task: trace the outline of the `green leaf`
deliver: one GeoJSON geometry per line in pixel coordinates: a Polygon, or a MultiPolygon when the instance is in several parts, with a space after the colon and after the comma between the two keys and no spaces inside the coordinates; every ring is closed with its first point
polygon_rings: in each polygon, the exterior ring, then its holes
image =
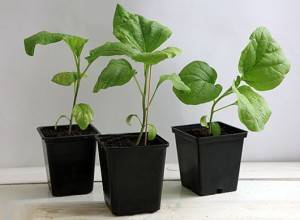
{"type": "Polygon", "coordinates": [[[201,61],[194,61],[186,65],[183,69],[179,75],[181,79],[191,90],[190,92],[179,90],[173,87],[173,90],[176,95],[182,102],[186,104],[195,105],[211,101],[218,97],[222,90],[222,86],[218,84],[215,84],[217,78],[217,74],[215,70],[206,63],[201,61]]]}
{"type": "Polygon", "coordinates": [[[131,57],[132,57],[139,52],[138,51],[130,46],[120,42],[108,42],[103,45],[96,48],[90,51],[88,58],[87,56],[86,58],[89,63],[91,63],[99,57],[102,56],[124,55],[131,57]]]}
{"type": "Polygon", "coordinates": [[[257,90],[270,90],[278,86],[283,80],[285,76],[289,71],[290,65],[278,43],[273,39],[271,35],[267,29],[263,27],[259,27],[252,33],[250,37],[250,41],[242,52],[239,63],[239,70],[241,74],[243,80],[249,85],[257,90]]]}
{"type": "Polygon", "coordinates": [[[271,115],[271,111],[268,106],[264,98],[257,93],[248,86],[246,85],[241,86],[237,89],[234,84],[233,84],[232,88],[236,95],[237,96],[238,112],[240,120],[249,130],[254,131],[258,131],[263,130],[265,125],[269,119],[271,115]]]}
{"type": "Polygon", "coordinates": [[[132,117],[133,119],[134,117],[137,118],[141,126],[142,124],[142,123],[138,115],[136,114],[132,114],[128,115],[126,119],[126,123],[131,126],[132,117]]]}
{"type": "Polygon", "coordinates": [[[156,87],[157,88],[164,82],[168,80],[172,82],[174,88],[178,89],[176,90],[181,90],[189,92],[190,90],[190,88],[186,85],[185,84],[181,79],[179,76],[174,73],[173,74],[169,74],[161,75],[156,87]]]}
{"type": "Polygon", "coordinates": [[[104,89],[115,86],[120,86],[125,84],[130,81],[130,80],[136,73],[137,72],[133,69],[128,61],[124,59],[119,59],[117,60],[111,60],[107,66],[104,69],[99,76],[97,81],[94,87],[94,92],[98,92],[102,89],[104,89]]]}
{"type": "Polygon", "coordinates": [[[207,116],[205,115],[200,118],[200,122],[201,126],[208,128],[209,127],[207,121],[207,116]]]}
{"type": "Polygon", "coordinates": [[[212,122],[211,125],[211,131],[213,136],[220,136],[221,134],[221,128],[218,122],[212,122]]]}
{"type": "Polygon", "coordinates": [[[148,133],[147,137],[148,135],[148,140],[150,140],[150,141],[155,139],[156,135],[157,135],[157,131],[156,127],[152,124],[148,124],[148,133]]]}
{"type": "Polygon", "coordinates": [[[63,72],[59,73],[53,76],[53,77],[51,81],[57,84],[64,86],[69,86],[73,84],[77,79],[77,73],[75,72],[63,72]]]}
{"type": "Polygon", "coordinates": [[[75,107],[73,108],[73,112],[72,112],[76,122],[80,128],[80,129],[85,130],[93,119],[94,116],[92,108],[87,104],[83,103],[82,103],[75,105],[75,107]]]}
{"type": "Polygon", "coordinates": [[[149,20],[139,15],[130,13],[125,10],[122,6],[118,4],[114,15],[113,26],[113,32],[116,38],[120,40],[122,43],[130,45],[135,48],[142,52],[151,52],[155,50],[171,36],[171,31],[166,27],[162,25],[155,21],[149,20]]]}
{"type": "Polygon", "coordinates": [[[38,33],[31,36],[25,39],[24,42],[25,50],[28,55],[33,56],[34,54],[35,49],[36,45],[40,44],[41,45],[47,45],[49,44],[58,42],[62,40],[64,36],[64,34],[58,33],[52,33],[45,31],[41,31],[43,32],[38,32],[38,33]]]}
{"type": "Polygon", "coordinates": [[[181,51],[179,48],[173,47],[168,47],[163,50],[150,53],[146,52],[147,53],[139,53],[133,56],[132,58],[136,61],[151,65],[157,64],[158,63],[168,58],[172,58],[181,53],[181,51]]]}
{"type": "Polygon", "coordinates": [[[84,46],[88,40],[80,37],[68,35],[65,35],[63,39],[69,46],[70,48],[74,53],[77,57],[80,57],[82,51],[84,46]]]}
{"type": "Polygon", "coordinates": [[[45,31],[43,31],[35,34],[25,39],[24,42],[25,50],[28,55],[33,56],[34,54],[35,49],[36,45],[46,45],[58,42],[63,40],[64,42],[68,44],[71,49],[76,56],[79,57],[83,48],[84,45],[87,41],[88,40],[77,36],[70,35],[59,33],[53,33],[45,31]]]}

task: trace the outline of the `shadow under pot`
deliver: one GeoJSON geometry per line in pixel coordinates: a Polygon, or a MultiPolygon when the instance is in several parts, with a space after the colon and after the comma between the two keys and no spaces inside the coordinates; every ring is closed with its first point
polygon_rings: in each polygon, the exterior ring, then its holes
{"type": "MultiPolygon", "coordinates": [[[[127,134],[123,134],[101,135],[97,137],[99,152],[102,178],[105,201],[107,205],[115,215],[129,215],[143,213],[151,213],[160,209],[161,198],[165,163],[166,149],[168,147],[169,143],[159,136],[157,135],[153,141],[148,141],[147,146],[140,145],[136,146],[135,143],[138,137],[138,133],[131,133],[127,134]]],[[[143,143],[143,137],[141,143],[143,143]]]]}
{"type": "Polygon", "coordinates": [[[247,131],[242,130],[220,122],[221,130],[221,136],[204,136],[205,130],[200,124],[185,125],[172,127],[172,131],[175,133],[177,149],[181,180],[182,185],[200,196],[235,191],[237,188],[243,144],[244,139],[247,135],[247,131]]]}
{"type": "Polygon", "coordinates": [[[93,189],[94,175],[95,159],[96,143],[95,136],[100,134],[98,130],[93,125],[89,125],[87,129],[82,131],[77,125],[73,125],[71,135],[68,134],[68,130],[69,126],[65,125],[57,127],[56,131],[53,126],[39,127],[37,129],[42,139],[42,141],[44,156],[49,188],[53,196],[64,196],[85,194],[90,193],[93,189]]]}

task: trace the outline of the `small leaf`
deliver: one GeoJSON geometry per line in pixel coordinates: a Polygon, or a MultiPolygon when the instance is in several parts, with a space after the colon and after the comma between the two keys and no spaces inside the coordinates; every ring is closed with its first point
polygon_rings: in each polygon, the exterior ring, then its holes
{"type": "Polygon", "coordinates": [[[53,77],[51,81],[57,84],[64,86],[69,86],[73,84],[77,79],[77,73],[75,72],[63,72],[59,73],[53,76],[53,77]]]}
{"type": "Polygon", "coordinates": [[[34,54],[35,49],[36,45],[40,44],[41,45],[47,45],[49,44],[58,42],[62,40],[64,36],[64,34],[58,33],[52,33],[45,31],[41,31],[43,32],[38,32],[38,33],[31,36],[25,39],[24,42],[25,50],[28,55],[33,56],[34,54]]]}
{"type": "Polygon", "coordinates": [[[73,112],[72,112],[76,122],[80,128],[81,130],[85,130],[93,119],[94,116],[92,108],[87,104],[83,103],[82,103],[75,105],[75,107],[73,108],[73,112]]]}
{"type": "Polygon", "coordinates": [[[168,47],[165,49],[160,51],[156,51],[151,53],[138,53],[132,57],[135,61],[141,62],[146,64],[153,65],[158,63],[168,58],[173,58],[181,53],[181,51],[179,48],[173,47],[168,47]]]}
{"type": "Polygon", "coordinates": [[[211,131],[213,136],[220,136],[221,134],[221,128],[218,122],[212,122],[211,125],[211,131]]]}
{"type": "Polygon", "coordinates": [[[152,124],[148,124],[148,133],[147,137],[148,135],[148,140],[150,140],[150,141],[155,139],[156,135],[157,135],[157,131],[156,127],[152,124]]]}
{"type": "Polygon", "coordinates": [[[218,84],[215,84],[217,78],[217,74],[215,70],[206,63],[201,61],[194,61],[186,65],[183,69],[179,75],[182,81],[189,87],[191,91],[189,92],[172,88],[175,94],[183,103],[191,105],[196,105],[207,102],[211,101],[218,97],[222,90],[222,86],[218,84]]]}
{"type": "Polygon", "coordinates": [[[283,80],[285,76],[289,71],[290,65],[282,50],[279,45],[272,37],[270,33],[267,29],[263,27],[259,27],[252,33],[250,37],[250,41],[242,52],[239,63],[239,70],[241,74],[243,80],[249,85],[257,90],[270,90],[278,86],[283,80]]]}
{"type": "Polygon", "coordinates": [[[232,88],[236,95],[237,96],[238,112],[240,120],[249,130],[254,131],[258,131],[263,130],[265,125],[268,121],[271,115],[271,111],[268,106],[264,98],[257,93],[252,90],[251,87],[245,85],[240,87],[237,89],[234,84],[233,84],[232,88]]]}
{"type": "Polygon", "coordinates": [[[158,83],[156,87],[157,88],[164,82],[168,80],[172,82],[174,88],[178,89],[176,90],[181,90],[189,92],[190,90],[190,88],[183,82],[182,81],[180,77],[174,73],[173,74],[169,74],[161,75],[158,83]]]}
{"type": "Polygon", "coordinates": [[[142,123],[140,119],[137,114],[131,114],[129,115],[128,115],[126,119],[126,123],[130,126],[131,126],[131,121],[133,117],[137,118],[141,126],[142,124],[142,123]]]}
{"type": "Polygon", "coordinates": [[[81,54],[82,50],[84,46],[88,40],[80,37],[68,35],[65,35],[63,39],[69,46],[70,48],[74,53],[78,58],[81,54]]]}
{"type": "Polygon", "coordinates": [[[138,51],[130,46],[120,42],[108,42],[103,45],[96,48],[90,51],[89,56],[85,59],[90,63],[91,63],[99,57],[104,56],[122,55],[126,55],[130,57],[133,57],[138,51]]]}
{"type": "Polygon", "coordinates": [[[200,118],[200,122],[201,126],[208,128],[209,127],[207,121],[207,116],[205,115],[200,118]]]}
{"type": "Polygon", "coordinates": [[[130,13],[125,10],[122,6],[118,4],[115,11],[113,22],[113,33],[117,39],[118,39],[123,43],[131,46],[137,49],[141,52],[151,52],[155,50],[171,36],[171,31],[166,27],[162,25],[155,21],[149,20],[139,15],[130,13]]]}
{"type": "Polygon", "coordinates": [[[94,87],[94,92],[98,92],[102,89],[104,89],[115,86],[120,86],[125,84],[130,81],[130,80],[136,73],[137,72],[133,69],[128,61],[124,59],[119,59],[117,60],[111,60],[109,63],[101,73],[94,87]]]}

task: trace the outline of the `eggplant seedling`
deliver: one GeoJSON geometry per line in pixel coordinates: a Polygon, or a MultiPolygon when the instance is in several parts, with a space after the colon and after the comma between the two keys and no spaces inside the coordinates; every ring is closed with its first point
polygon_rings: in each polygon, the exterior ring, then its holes
{"type": "Polygon", "coordinates": [[[81,53],[84,47],[88,40],[80,37],[66,34],[58,33],[54,33],[43,31],[35,34],[29,37],[24,40],[25,50],[28,55],[33,56],[35,49],[36,45],[46,45],[63,41],[70,47],[74,59],[75,65],[75,70],[69,71],[60,72],[53,76],[52,81],[57,84],[63,86],[73,86],[74,94],[73,98],[71,111],[70,116],[64,114],[59,116],[55,124],[55,130],[59,121],[64,118],[69,121],[69,125],[68,134],[70,135],[72,131],[72,126],[74,118],[81,130],[85,130],[93,119],[93,110],[89,105],[85,103],[81,103],[77,104],[77,100],[80,87],[81,80],[86,77],[87,71],[92,63],[90,61],[85,68],[81,69],[81,53]]]}
{"type": "Polygon", "coordinates": [[[101,56],[125,55],[135,61],[143,64],[144,68],[144,79],[142,84],[136,76],[137,72],[126,59],[115,59],[111,60],[101,73],[94,87],[94,92],[99,92],[100,90],[115,86],[120,86],[125,84],[133,78],[141,97],[142,115],[142,119],[136,114],[130,114],[126,120],[129,125],[133,117],[139,121],[141,128],[136,142],[136,146],[140,144],[143,134],[145,134],[143,145],[147,146],[147,140],[151,140],[155,139],[157,131],[155,126],[149,122],[149,113],[151,104],[160,85],[167,80],[171,81],[174,87],[178,90],[190,91],[190,89],[183,83],[178,75],[172,74],[161,75],[159,80],[154,90],[151,89],[152,79],[152,74],[153,66],[168,58],[172,58],[180,53],[180,49],[173,47],[168,47],[162,50],[157,50],[171,35],[171,30],[155,21],[149,20],[140,15],[130,13],[124,9],[121,5],[117,5],[113,21],[113,34],[119,40],[116,42],[108,42],[90,51],[90,55],[86,59],[90,63],[101,56]]]}
{"type": "Polygon", "coordinates": [[[264,27],[259,27],[250,36],[250,41],[244,49],[241,54],[238,67],[239,74],[228,89],[222,93],[222,85],[216,84],[217,74],[214,68],[202,61],[194,61],[185,66],[179,75],[181,79],[191,90],[190,92],[179,90],[174,87],[173,90],[177,97],[184,103],[190,105],[196,105],[212,101],[213,102],[209,116],[202,116],[199,123],[204,127],[208,128],[209,135],[221,135],[221,129],[218,123],[213,121],[214,114],[219,111],[232,106],[237,106],[240,121],[251,131],[258,131],[263,130],[271,115],[271,111],[266,101],[257,91],[265,91],[274,89],[281,83],[290,69],[290,65],[278,43],[273,38],[268,30],[264,27]],[[217,108],[217,104],[226,97],[234,93],[237,99],[230,104],[217,108]]]}

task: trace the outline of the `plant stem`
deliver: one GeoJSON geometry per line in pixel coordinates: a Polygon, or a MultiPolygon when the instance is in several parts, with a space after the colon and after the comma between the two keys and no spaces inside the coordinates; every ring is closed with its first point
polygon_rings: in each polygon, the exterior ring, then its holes
{"type": "MultiPolygon", "coordinates": [[[[74,56],[77,72],[77,79],[76,83],[74,96],[73,101],[71,112],[69,127],[68,135],[69,134],[70,136],[72,131],[73,115],[73,110],[76,104],[77,100],[77,98],[79,90],[81,77],[80,68],[80,57],[76,58],[75,54],[74,56]]],[[[87,69],[86,67],[86,69],[85,72],[87,69]]]]}
{"type": "MultiPolygon", "coordinates": [[[[212,132],[212,126],[211,126],[212,124],[213,116],[216,111],[223,109],[223,108],[215,110],[215,107],[218,102],[225,97],[231,94],[232,94],[232,89],[231,87],[225,91],[220,97],[213,101],[213,104],[210,111],[209,124],[208,123],[209,128],[208,126],[209,130],[209,134],[213,133],[212,132]]],[[[224,107],[228,107],[230,106],[226,106],[224,107]]]]}
{"type": "Polygon", "coordinates": [[[135,75],[133,76],[139,90],[141,95],[143,96],[143,92],[141,88],[141,86],[138,80],[135,75]]]}
{"type": "Polygon", "coordinates": [[[150,65],[149,69],[148,78],[147,85],[148,83],[147,88],[147,99],[146,116],[146,120],[145,135],[144,146],[147,146],[148,132],[147,133],[148,124],[149,112],[150,102],[150,98],[151,82],[151,76],[152,66],[150,65]]]}
{"type": "Polygon", "coordinates": [[[214,110],[214,113],[223,109],[227,108],[231,106],[236,105],[236,102],[229,104],[218,109],[214,110]]]}
{"type": "Polygon", "coordinates": [[[139,134],[136,144],[137,146],[140,142],[146,125],[146,97],[147,89],[148,73],[149,69],[148,65],[144,65],[144,91],[142,95],[142,112],[143,116],[142,125],[139,134]]]}

